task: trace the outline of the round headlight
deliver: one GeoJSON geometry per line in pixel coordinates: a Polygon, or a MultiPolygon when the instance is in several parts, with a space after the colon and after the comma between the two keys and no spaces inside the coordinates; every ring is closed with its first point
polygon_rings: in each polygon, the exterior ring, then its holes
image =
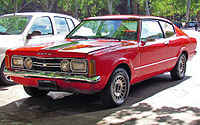
{"type": "Polygon", "coordinates": [[[25,58],[24,62],[24,66],[28,69],[31,69],[32,67],[32,59],[30,57],[26,57],[28,58],[25,58]]]}
{"type": "Polygon", "coordinates": [[[62,72],[63,71],[69,71],[70,69],[70,64],[68,60],[62,60],[60,65],[61,65],[62,72]]]}

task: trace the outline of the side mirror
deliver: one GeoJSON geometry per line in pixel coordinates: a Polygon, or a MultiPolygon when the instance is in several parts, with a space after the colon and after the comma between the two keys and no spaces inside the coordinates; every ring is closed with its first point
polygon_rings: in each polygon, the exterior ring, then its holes
{"type": "Polygon", "coordinates": [[[141,45],[144,46],[145,45],[147,41],[145,40],[141,40],[141,45]]]}
{"type": "Polygon", "coordinates": [[[41,32],[39,31],[33,31],[32,33],[27,35],[27,39],[30,39],[35,36],[40,36],[41,34],[41,32]]]}

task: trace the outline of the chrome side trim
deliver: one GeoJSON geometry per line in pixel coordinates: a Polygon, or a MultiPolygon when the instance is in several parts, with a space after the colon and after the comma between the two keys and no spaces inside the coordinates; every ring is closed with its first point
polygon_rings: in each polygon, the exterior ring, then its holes
{"type": "Polygon", "coordinates": [[[101,79],[101,77],[100,76],[96,76],[91,78],[88,78],[84,76],[68,76],[64,75],[66,76],[59,75],[55,73],[37,73],[31,72],[15,71],[10,71],[4,70],[4,74],[8,76],[22,77],[25,78],[27,77],[32,78],[46,78],[55,79],[70,80],[75,81],[79,82],[77,81],[92,83],[96,83],[100,81],[101,79]]]}
{"type": "Polygon", "coordinates": [[[173,57],[173,58],[168,59],[157,62],[146,65],[134,68],[134,70],[136,70],[148,67],[162,63],[173,60],[177,59],[177,57],[173,57]]]}

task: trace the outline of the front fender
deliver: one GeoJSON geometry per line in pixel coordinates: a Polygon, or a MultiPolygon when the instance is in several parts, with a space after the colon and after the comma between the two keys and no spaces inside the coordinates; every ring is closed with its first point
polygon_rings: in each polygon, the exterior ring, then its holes
{"type": "Polygon", "coordinates": [[[113,68],[110,69],[109,76],[109,77],[107,77],[106,81],[108,81],[110,77],[111,75],[117,67],[121,64],[125,64],[129,66],[130,69],[132,69],[130,67],[132,67],[132,65],[130,61],[126,58],[120,58],[118,59],[113,63],[111,67],[113,68]]]}

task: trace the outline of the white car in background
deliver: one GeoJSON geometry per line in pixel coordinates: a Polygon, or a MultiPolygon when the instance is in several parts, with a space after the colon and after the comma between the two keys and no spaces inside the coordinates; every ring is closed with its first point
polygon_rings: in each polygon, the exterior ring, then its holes
{"type": "Polygon", "coordinates": [[[55,13],[37,12],[25,12],[27,13],[22,13],[8,14],[0,16],[0,68],[1,66],[0,73],[0,85],[5,84],[14,84],[9,79],[9,77],[5,76],[3,72],[5,67],[4,61],[5,57],[5,52],[8,48],[12,48],[22,46],[37,44],[42,43],[49,42],[57,40],[61,40],[65,39],[66,35],[77,25],[79,24],[79,21],[72,17],[67,15],[59,14],[55,13]]]}

